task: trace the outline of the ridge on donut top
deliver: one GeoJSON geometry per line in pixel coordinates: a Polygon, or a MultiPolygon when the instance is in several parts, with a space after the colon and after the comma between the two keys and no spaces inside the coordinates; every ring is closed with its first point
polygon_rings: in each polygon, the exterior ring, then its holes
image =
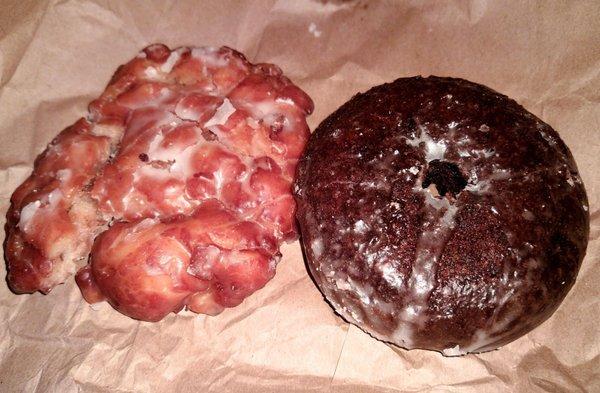
{"type": "Polygon", "coordinates": [[[555,311],[575,281],[587,245],[589,218],[586,193],[570,151],[552,128],[512,100],[484,86],[461,79],[430,76],[405,78],[375,87],[350,99],[321,123],[310,138],[298,168],[294,192],[298,207],[297,213],[307,265],[316,284],[339,315],[379,339],[407,349],[418,348],[440,351],[449,356],[491,350],[519,338],[543,322],[555,311]]]}

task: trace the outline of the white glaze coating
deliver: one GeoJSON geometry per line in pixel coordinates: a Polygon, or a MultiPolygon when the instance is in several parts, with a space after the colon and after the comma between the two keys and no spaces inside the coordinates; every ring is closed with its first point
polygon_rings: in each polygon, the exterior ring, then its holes
{"type": "MultiPolygon", "coordinates": [[[[464,81],[432,77],[402,79],[357,96],[329,117],[316,131],[317,141],[309,147],[306,160],[299,173],[300,223],[310,233],[318,224],[324,246],[317,260],[308,259],[318,284],[339,313],[375,337],[408,348],[418,347],[438,350],[447,356],[490,350],[509,341],[540,322],[537,315],[549,316],[549,308],[542,308],[546,297],[551,298],[551,277],[561,276],[563,272],[554,272],[538,246],[543,243],[549,252],[559,252],[537,233],[536,225],[556,231],[551,242],[568,243],[571,234],[564,234],[549,221],[555,215],[581,229],[584,217],[574,208],[576,218],[564,217],[560,204],[571,205],[574,199],[585,199],[575,167],[555,132],[510,100],[489,90],[464,81]],[[437,185],[422,189],[424,179],[431,183],[453,171],[456,166],[468,184],[461,191],[439,196],[437,185]],[[447,94],[435,84],[450,86],[457,93],[447,94]],[[523,189],[539,194],[543,202],[533,200],[523,189]],[[446,161],[439,166],[429,165],[432,160],[446,161]],[[525,239],[530,239],[535,245],[527,248],[525,239]],[[390,96],[389,105],[381,105],[390,96]],[[429,170],[441,170],[434,176],[429,170]]],[[[452,188],[462,181],[447,177],[452,188]]],[[[582,242],[577,239],[576,246],[580,253],[582,242]]],[[[567,285],[569,278],[559,284],[567,285]]]]}
{"type": "Polygon", "coordinates": [[[436,159],[441,160],[444,158],[445,153],[447,149],[446,141],[442,140],[435,141],[431,137],[424,126],[419,126],[419,137],[414,136],[414,137],[410,139],[406,139],[407,144],[413,147],[419,148],[420,144],[423,143],[425,144],[424,150],[425,156],[425,160],[429,162],[436,159]]]}
{"type": "Polygon", "coordinates": [[[216,112],[213,117],[204,124],[204,128],[208,128],[212,126],[219,125],[224,125],[232,114],[235,113],[236,109],[229,100],[225,98],[222,104],[218,107],[216,112]]]}
{"type": "Polygon", "coordinates": [[[161,63],[160,70],[164,73],[170,73],[175,65],[179,60],[184,49],[185,48],[181,48],[171,52],[169,56],[166,61],[162,64],[161,63]]]}
{"type": "Polygon", "coordinates": [[[40,207],[42,203],[38,200],[30,203],[24,206],[21,211],[20,215],[20,219],[18,225],[21,230],[27,231],[30,222],[40,207]]]}
{"type": "Polygon", "coordinates": [[[22,292],[45,291],[62,282],[89,256],[94,237],[105,245],[94,248],[91,263],[80,271],[78,282],[86,300],[93,302],[106,298],[123,313],[142,320],[156,320],[186,305],[195,311],[217,314],[225,307],[233,307],[272,278],[279,258],[278,245],[296,236],[293,218],[295,207],[290,187],[296,163],[309,134],[305,118],[312,110],[312,101],[273,65],[252,65],[239,53],[227,48],[181,48],[170,50],[160,43],[147,48],[118,70],[102,95],[90,104],[88,116],[60,134],[36,163],[36,169],[13,203],[10,243],[9,280],[15,289],[22,292]],[[287,135],[282,138],[268,127],[282,120],[287,135]],[[210,281],[223,292],[206,294],[210,281]],[[202,273],[202,269],[212,271],[199,279],[192,275],[202,273]],[[246,112],[238,114],[238,101],[246,112]],[[38,199],[28,198],[33,192],[38,199]]]}

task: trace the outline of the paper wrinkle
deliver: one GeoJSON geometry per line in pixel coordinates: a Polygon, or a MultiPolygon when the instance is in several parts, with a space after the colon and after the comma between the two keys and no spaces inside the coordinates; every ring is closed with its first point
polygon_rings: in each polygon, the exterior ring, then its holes
{"type": "MultiPolygon", "coordinates": [[[[26,29],[30,24],[34,24],[34,29],[25,43],[20,43],[17,53],[17,58],[13,59],[14,63],[12,70],[8,70],[7,74],[5,74],[4,58],[3,61],[0,77],[0,89],[7,86],[17,72],[21,62],[29,52],[34,41],[38,36],[38,32],[43,24],[49,8],[49,2],[43,10],[36,10],[35,13],[40,15],[38,20],[32,18],[21,23],[18,23],[13,27],[15,31],[14,34],[20,37],[29,36],[29,34],[24,34],[26,29]]],[[[4,46],[0,42],[0,49],[4,46]]],[[[6,32],[10,34],[10,30],[6,32]]],[[[4,39],[4,36],[0,39],[4,39]]]]}
{"type": "MultiPolygon", "coordinates": [[[[540,347],[524,356],[517,368],[527,372],[530,380],[539,387],[556,391],[564,391],[570,388],[574,387],[583,392],[588,391],[586,387],[570,375],[569,368],[564,364],[558,360],[553,352],[546,347],[540,347]],[[550,363],[552,372],[547,378],[535,376],[540,364],[538,359],[545,359],[545,369],[550,363]]],[[[595,368],[591,361],[577,366],[579,368],[589,364],[591,370],[595,368]]],[[[597,366],[599,357],[596,356],[595,366],[597,366]]]]}
{"type": "MultiPolygon", "coordinates": [[[[123,16],[109,6],[110,3],[103,4],[99,2],[90,1],[82,5],[80,14],[82,17],[89,18],[101,25],[105,25],[108,30],[114,30],[120,34],[130,38],[132,42],[141,46],[144,42],[144,36],[136,23],[128,23],[123,16]],[[135,28],[135,34],[130,28],[135,28]],[[113,21],[113,23],[108,22],[113,21]]],[[[72,1],[67,0],[63,1],[59,1],[56,5],[60,13],[60,6],[64,6],[66,8],[72,5],[72,1]]],[[[128,60],[125,57],[123,61],[128,60]]]]}
{"type": "Polygon", "coordinates": [[[493,363],[491,364],[487,361],[481,358],[477,355],[473,355],[472,358],[475,361],[479,363],[487,370],[489,374],[489,378],[495,379],[499,381],[503,385],[507,388],[511,388],[512,384],[509,377],[498,371],[494,369],[493,363]]]}
{"type": "Polygon", "coordinates": [[[600,102],[600,96],[597,91],[592,90],[588,94],[584,91],[590,88],[590,85],[593,85],[593,81],[596,81],[596,85],[600,86],[597,82],[600,78],[600,61],[598,61],[582,72],[584,73],[579,73],[557,85],[549,86],[539,97],[533,104],[540,104],[572,98],[578,98],[583,100],[587,103],[592,104],[600,102]],[[561,91],[560,95],[556,96],[556,91],[561,91]]]}
{"type": "Polygon", "coordinates": [[[253,62],[277,61],[289,77],[312,96],[317,107],[309,122],[314,127],[354,93],[401,76],[435,74],[460,76],[483,83],[515,98],[551,124],[568,142],[584,179],[589,200],[591,224],[588,251],[575,286],[555,315],[521,340],[489,353],[447,359],[436,353],[387,347],[336,316],[308,277],[297,241],[286,246],[274,280],[235,309],[228,310],[217,318],[174,314],[156,325],[129,320],[108,307],[95,311],[86,306],[72,281],[52,291],[50,295],[15,296],[0,284],[0,386],[9,391],[258,391],[305,390],[322,391],[461,391],[474,392],[550,390],[600,391],[600,333],[595,320],[600,309],[600,187],[597,131],[600,117],[600,59],[593,56],[593,37],[600,36],[600,25],[590,22],[600,11],[600,6],[592,3],[568,5],[572,12],[544,3],[510,5],[488,1],[452,2],[442,6],[434,2],[398,3],[356,1],[279,1],[268,3],[205,2],[201,7],[191,2],[148,3],[142,8],[130,2],[85,2],[19,1],[19,19],[5,21],[11,16],[0,9],[0,48],[2,55],[0,73],[0,139],[3,153],[0,157],[0,211],[5,215],[11,194],[30,172],[35,154],[63,128],[85,115],[85,105],[103,89],[112,71],[152,41],[162,40],[171,46],[227,44],[246,53],[253,62]],[[76,67],[82,53],[97,53],[97,67],[83,71],[76,67]],[[47,60],[49,54],[73,59],[57,67],[47,60]],[[321,34],[316,38],[308,29],[312,22],[321,34]],[[76,41],[73,30],[86,36],[76,41]],[[508,49],[511,62],[505,64],[508,49]],[[78,89],[68,88],[76,81],[78,89]]]}
{"type": "Polygon", "coordinates": [[[334,382],[336,374],[337,371],[340,363],[340,361],[344,352],[344,348],[351,329],[353,328],[353,325],[350,325],[346,327],[346,331],[342,345],[340,349],[339,354],[332,376],[331,375],[330,385],[334,382]]]}
{"type": "Polygon", "coordinates": [[[489,0],[471,0],[469,3],[469,20],[472,25],[477,23],[484,17],[487,10],[488,10],[488,6],[489,0]]]}

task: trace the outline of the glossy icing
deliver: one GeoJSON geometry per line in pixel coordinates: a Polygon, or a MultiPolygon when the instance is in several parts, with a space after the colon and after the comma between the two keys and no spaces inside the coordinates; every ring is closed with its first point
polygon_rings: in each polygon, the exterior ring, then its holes
{"type": "Polygon", "coordinates": [[[574,283],[586,247],[589,221],[585,191],[570,153],[555,131],[513,101],[485,87],[460,79],[429,77],[404,78],[357,95],[322,122],[311,137],[299,168],[294,190],[298,206],[297,215],[310,271],[326,298],[340,315],[379,339],[404,347],[437,350],[448,356],[494,349],[523,335],[549,317],[574,283]]]}
{"type": "Polygon", "coordinates": [[[290,82],[275,65],[249,63],[240,53],[228,48],[170,48],[160,44],[149,46],[128,63],[120,67],[101,96],[90,104],[87,117],[61,133],[38,159],[31,177],[14,193],[9,214],[7,259],[9,284],[15,292],[49,291],[68,277],[90,257],[89,263],[75,277],[88,302],[106,300],[124,314],[138,319],[155,321],[183,308],[213,315],[236,305],[273,277],[279,256],[279,243],[296,238],[294,219],[295,205],[290,188],[295,166],[309,134],[305,118],[313,109],[311,98],[290,82]]]}

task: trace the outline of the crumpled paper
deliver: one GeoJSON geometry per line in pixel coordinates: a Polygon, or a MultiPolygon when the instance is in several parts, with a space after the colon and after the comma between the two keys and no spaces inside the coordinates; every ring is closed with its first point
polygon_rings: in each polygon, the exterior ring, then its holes
{"type": "MultiPolygon", "coordinates": [[[[72,280],[58,287],[49,295],[13,295],[4,284],[0,285],[0,392],[251,391],[430,391],[434,392],[561,391],[600,391],[600,177],[597,172],[600,162],[600,27],[598,2],[410,1],[397,2],[324,0],[256,1],[64,1],[3,0],[0,11],[0,212],[4,217],[12,191],[29,174],[34,159],[55,134],[84,114],[87,103],[99,94],[118,65],[124,63],[150,42],[163,42],[172,47],[182,45],[228,45],[245,53],[251,62],[273,62],[314,98],[316,108],[308,123],[312,128],[359,90],[404,76],[432,74],[461,77],[489,86],[512,97],[557,129],[575,156],[588,193],[591,218],[590,244],[576,284],[554,316],[530,334],[494,352],[447,359],[436,353],[417,350],[410,352],[384,345],[335,316],[307,274],[298,241],[283,247],[283,257],[274,280],[239,306],[213,318],[184,312],[154,324],[130,320],[105,305],[93,308],[84,302],[72,280]]],[[[0,265],[0,276],[6,276],[5,265],[0,265]]]]}

